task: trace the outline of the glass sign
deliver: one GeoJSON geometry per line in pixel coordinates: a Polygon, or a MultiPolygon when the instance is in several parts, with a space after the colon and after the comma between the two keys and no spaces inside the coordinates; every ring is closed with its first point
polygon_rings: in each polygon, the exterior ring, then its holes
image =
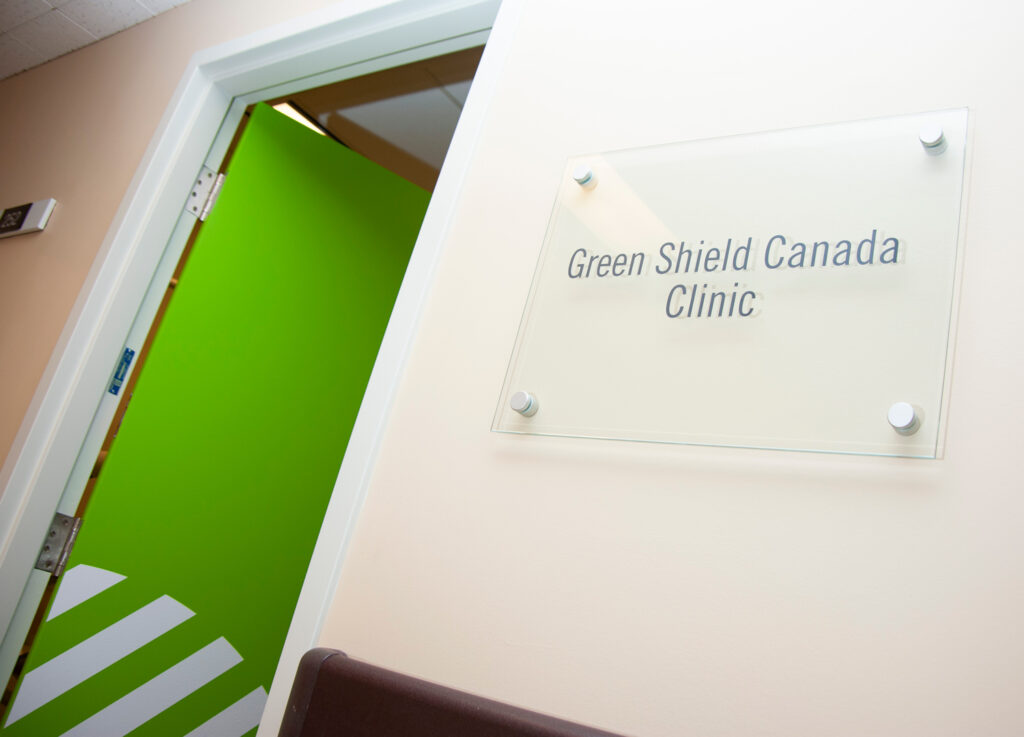
{"type": "Polygon", "coordinates": [[[762,133],[576,157],[568,162],[550,221],[492,428],[505,432],[934,458],[939,452],[958,252],[968,111],[954,110],[762,133]]]}

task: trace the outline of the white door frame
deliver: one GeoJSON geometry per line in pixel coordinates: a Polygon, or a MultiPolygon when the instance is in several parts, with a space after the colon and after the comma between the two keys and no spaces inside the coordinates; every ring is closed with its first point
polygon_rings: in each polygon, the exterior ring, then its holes
{"type": "Polygon", "coordinates": [[[54,512],[74,513],[119,399],[105,392],[124,346],[139,348],[153,322],[162,295],[194,224],[181,210],[202,165],[218,168],[247,104],[488,42],[422,226],[347,447],[273,682],[259,735],[277,733],[298,660],[317,640],[332,600],[351,531],[365,494],[389,410],[477,140],[512,34],[515,0],[350,0],[196,54],[189,64],[123,200],[24,421],[15,446],[0,473],[0,624],[5,634],[0,649],[0,678],[9,674],[49,575],[32,569],[54,512]],[[501,3],[501,21],[494,22],[501,3]]]}

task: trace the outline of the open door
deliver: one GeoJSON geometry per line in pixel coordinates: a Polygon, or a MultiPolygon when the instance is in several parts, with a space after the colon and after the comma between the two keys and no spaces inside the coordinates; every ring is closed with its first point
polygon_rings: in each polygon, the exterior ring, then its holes
{"type": "Polygon", "coordinates": [[[428,193],[261,104],[255,109],[237,149],[217,205],[202,228],[140,376],[135,393],[95,489],[79,539],[35,644],[0,734],[16,736],[216,735],[226,737],[249,734],[259,720],[320,525],[429,197],[428,193]]]}

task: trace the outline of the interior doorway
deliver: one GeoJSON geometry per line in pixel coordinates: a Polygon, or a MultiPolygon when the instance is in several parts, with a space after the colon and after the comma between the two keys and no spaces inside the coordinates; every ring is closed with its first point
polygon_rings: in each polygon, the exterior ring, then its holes
{"type": "MultiPolygon", "coordinates": [[[[351,79],[332,85],[272,99],[271,103],[287,102],[340,143],[423,188],[432,191],[483,48],[477,47],[351,79]]],[[[122,402],[91,474],[89,485],[80,505],[82,512],[89,500],[89,491],[101,477],[103,466],[138,378],[143,375],[142,365],[153,336],[159,333],[159,319],[152,327],[129,384],[125,388],[122,402]]],[[[193,235],[163,296],[160,314],[165,312],[177,286],[194,241],[193,235]]],[[[227,170],[231,169],[229,152],[227,170]]]]}
{"type": "Polygon", "coordinates": [[[427,191],[433,191],[483,51],[482,45],[269,100],[270,105],[289,104],[318,127],[339,142],[427,191]]]}

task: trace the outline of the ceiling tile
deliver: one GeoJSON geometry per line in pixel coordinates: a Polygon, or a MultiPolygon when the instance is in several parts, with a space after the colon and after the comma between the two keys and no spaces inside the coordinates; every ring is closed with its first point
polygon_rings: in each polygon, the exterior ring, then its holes
{"type": "Polygon", "coordinates": [[[8,31],[16,26],[33,19],[47,12],[51,9],[49,4],[43,0],[0,0],[0,32],[8,31]]]}
{"type": "Polygon", "coordinates": [[[460,108],[437,87],[340,109],[337,113],[365,129],[373,131],[379,137],[401,148],[420,160],[440,169],[444,159],[460,114],[460,108]]]}
{"type": "Polygon", "coordinates": [[[443,88],[449,95],[457,101],[460,107],[464,107],[472,81],[468,81],[452,83],[444,85],[443,88]]]}
{"type": "Polygon", "coordinates": [[[484,47],[475,47],[466,50],[426,60],[422,63],[438,84],[445,85],[472,80],[481,57],[484,47]]]}
{"type": "Polygon", "coordinates": [[[71,0],[59,11],[97,37],[105,37],[153,17],[151,12],[134,0],[71,0]]]}
{"type": "Polygon", "coordinates": [[[0,34],[0,79],[8,77],[45,61],[44,57],[40,54],[8,34],[0,34]]]}
{"type": "Polygon", "coordinates": [[[19,26],[10,32],[12,36],[41,54],[49,60],[95,41],[95,37],[73,22],[57,10],[53,10],[19,26]]]}
{"type": "Polygon", "coordinates": [[[189,0],[139,0],[137,1],[145,7],[155,15],[164,12],[180,5],[185,4],[189,0]]]}

